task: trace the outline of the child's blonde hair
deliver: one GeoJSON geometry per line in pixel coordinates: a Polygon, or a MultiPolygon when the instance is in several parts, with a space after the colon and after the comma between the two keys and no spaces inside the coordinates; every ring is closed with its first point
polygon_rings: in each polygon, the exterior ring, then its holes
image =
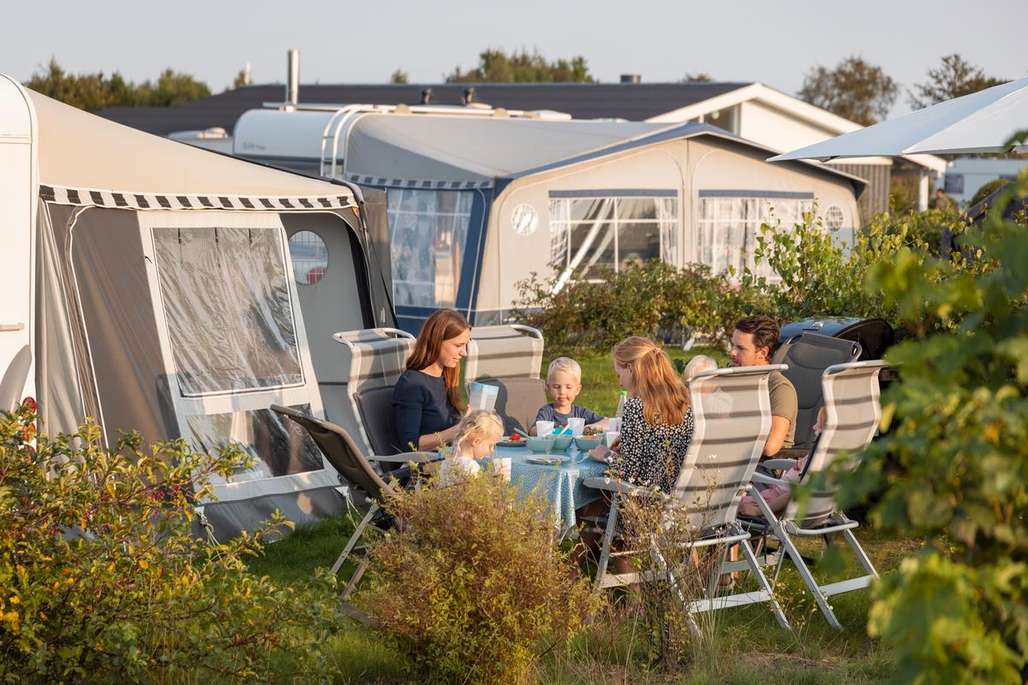
{"type": "Polygon", "coordinates": [[[686,366],[683,372],[683,379],[687,382],[691,380],[696,376],[704,372],[716,369],[718,368],[716,361],[707,355],[700,354],[693,357],[686,366]]]}
{"type": "Polygon", "coordinates": [[[572,376],[577,383],[581,384],[582,372],[580,364],[576,361],[568,357],[559,357],[550,362],[548,367],[547,378],[548,382],[555,372],[562,372],[572,376]]]}
{"type": "Polygon", "coordinates": [[[458,433],[454,441],[454,451],[459,454],[466,440],[477,438],[484,439],[492,428],[498,429],[502,436],[504,429],[502,420],[494,411],[482,409],[471,411],[460,421],[458,433]]]}

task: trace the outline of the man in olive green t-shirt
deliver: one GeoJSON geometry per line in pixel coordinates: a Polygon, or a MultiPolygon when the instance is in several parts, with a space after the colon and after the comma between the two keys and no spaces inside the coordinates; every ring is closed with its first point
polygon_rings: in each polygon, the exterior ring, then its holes
{"type": "MultiPolygon", "coordinates": [[[[752,316],[739,320],[731,337],[732,346],[730,354],[731,366],[752,366],[769,364],[779,337],[779,327],[774,320],[766,316],[752,316]]],[[[784,448],[791,448],[794,443],[798,403],[796,391],[791,382],[777,370],[769,374],[769,390],[772,418],[772,426],[763,451],[764,457],[772,457],[784,448]]]]}

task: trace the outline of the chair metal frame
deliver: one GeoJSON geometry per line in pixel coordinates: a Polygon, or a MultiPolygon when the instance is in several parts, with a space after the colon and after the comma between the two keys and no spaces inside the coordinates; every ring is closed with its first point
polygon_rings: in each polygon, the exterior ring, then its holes
{"type": "MultiPolygon", "coordinates": [[[[780,517],[776,515],[758,493],[754,496],[764,522],[744,521],[743,525],[758,538],[757,547],[766,566],[775,565],[772,583],[776,584],[785,558],[792,562],[827,622],[837,630],[843,629],[829,601],[831,596],[868,587],[878,575],[870,559],[853,532],[860,523],[850,519],[835,506],[833,488],[812,492],[810,501],[802,504],[792,500],[780,517]],[[863,571],[863,575],[822,585],[815,579],[806,561],[796,546],[793,537],[808,538],[821,537],[828,546],[832,536],[841,536],[853,553],[863,571]],[[773,552],[768,551],[768,539],[778,542],[779,548],[773,552]]],[[[832,365],[823,372],[822,384],[827,412],[825,428],[812,448],[800,483],[808,483],[817,474],[828,470],[839,452],[857,453],[866,447],[874,437],[881,417],[880,396],[878,377],[882,369],[890,368],[888,363],[878,360],[832,365]],[[869,418],[855,424],[841,424],[838,415],[839,407],[865,403],[869,418]],[[867,383],[866,397],[840,397],[835,386],[841,379],[867,383]]],[[[792,488],[797,484],[758,474],[753,477],[755,482],[792,488]]],[[[788,459],[777,459],[764,462],[771,469],[789,469],[796,462],[788,459]]]]}

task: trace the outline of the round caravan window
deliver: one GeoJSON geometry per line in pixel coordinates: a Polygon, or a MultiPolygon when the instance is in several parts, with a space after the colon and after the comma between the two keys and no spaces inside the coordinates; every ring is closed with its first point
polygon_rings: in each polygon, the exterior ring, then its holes
{"type": "Polygon", "coordinates": [[[834,233],[839,231],[844,225],[845,221],[845,217],[841,208],[837,205],[831,205],[826,209],[824,220],[827,228],[834,233]]]}
{"type": "Polygon", "coordinates": [[[526,204],[520,204],[513,210],[511,221],[514,230],[516,234],[524,236],[530,236],[536,231],[538,224],[538,216],[536,211],[532,205],[526,204]]]}
{"type": "Polygon", "coordinates": [[[328,266],[328,249],[322,238],[314,232],[304,230],[293,234],[289,239],[289,250],[296,282],[301,285],[315,285],[325,276],[328,266]]]}

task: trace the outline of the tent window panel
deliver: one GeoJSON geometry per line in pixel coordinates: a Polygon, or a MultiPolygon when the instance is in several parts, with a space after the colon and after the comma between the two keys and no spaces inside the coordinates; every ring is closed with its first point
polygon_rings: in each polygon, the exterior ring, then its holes
{"type": "Polygon", "coordinates": [[[470,222],[473,193],[469,191],[443,191],[398,189],[387,191],[387,213],[389,222],[393,273],[393,288],[395,304],[434,307],[451,307],[455,305],[465,244],[470,222]]]}
{"type": "Polygon", "coordinates": [[[168,325],[180,392],[185,396],[298,385],[304,382],[301,366],[280,230],[270,228],[206,227],[198,228],[153,228],[153,232],[163,306],[168,325]]]}
{"type": "MultiPolygon", "coordinates": [[[[230,445],[236,445],[254,461],[250,468],[237,470],[230,478],[231,482],[258,480],[319,470],[324,469],[320,452],[305,430],[297,424],[282,418],[268,409],[229,412],[217,414],[188,416],[187,423],[193,442],[200,450],[212,454],[230,445]]],[[[311,406],[304,404],[293,408],[309,415],[311,406]]]]}
{"type": "Polygon", "coordinates": [[[700,198],[699,241],[698,253],[700,262],[710,267],[714,273],[732,272],[737,276],[747,267],[771,281],[779,281],[779,277],[765,260],[756,261],[755,253],[762,225],[767,224],[779,231],[791,231],[795,223],[802,221],[804,213],[812,211],[814,201],[804,199],[737,197],[700,198]]]}
{"type": "Polygon", "coordinates": [[[578,278],[597,277],[596,271],[602,267],[617,271],[629,264],[658,258],[673,265],[677,260],[679,226],[678,215],[678,202],[676,198],[597,197],[593,198],[550,198],[551,266],[564,272],[559,282],[563,283],[572,273],[578,278]]]}

